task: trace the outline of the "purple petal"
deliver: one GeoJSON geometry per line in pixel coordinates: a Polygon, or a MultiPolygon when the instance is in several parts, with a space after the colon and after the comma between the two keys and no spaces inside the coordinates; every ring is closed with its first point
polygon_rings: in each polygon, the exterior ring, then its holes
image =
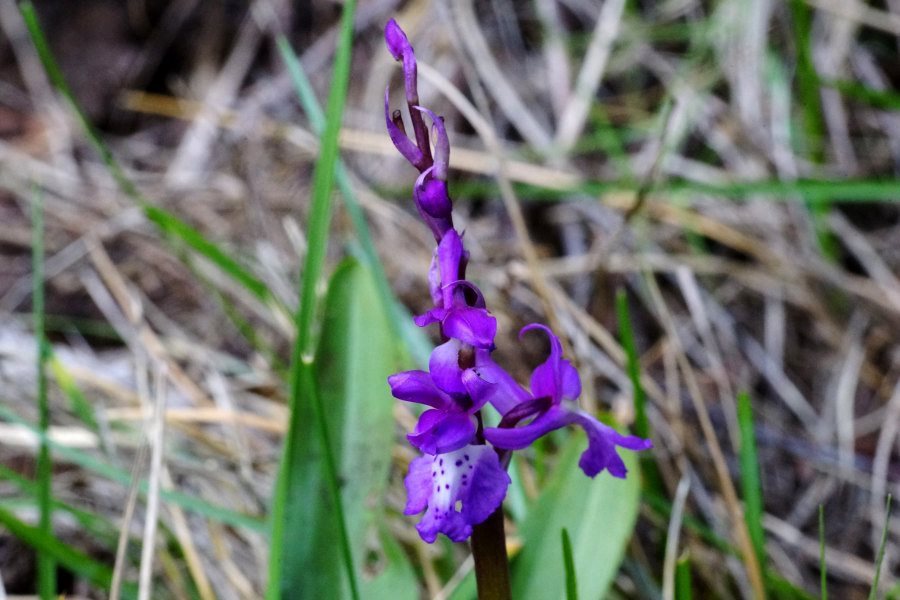
{"type": "Polygon", "coordinates": [[[414,317],[413,320],[416,325],[420,327],[425,327],[433,323],[442,321],[447,314],[447,310],[443,308],[436,308],[430,310],[423,314],[414,317]]]}
{"type": "Polygon", "coordinates": [[[455,339],[450,340],[436,347],[432,352],[429,362],[429,370],[433,381],[439,389],[448,394],[460,395],[465,394],[466,390],[462,382],[462,370],[459,365],[459,354],[462,348],[461,343],[455,339]]]}
{"type": "Polygon", "coordinates": [[[579,465],[587,476],[594,477],[605,469],[615,477],[626,478],[627,470],[623,461],[616,451],[616,446],[638,451],[652,448],[652,441],[634,436],[624,436],[611,427],[600,422],[592,416],[581,411],[573,414],[573,420],[583,427],[588,437],[588,447],[582,455],[579,461],[579,465]]]}
{"type": "Polygon", "coordinates": [[[446,181],[449,164],[450,142],[445,127],[443,118],[436,115],[430,110],[424,107],[416,106],[414,108],[429,115],[432,120],[434,127],[435,138],[434,161],[434,176],[437,180],[446,181]]]}
{"type": "Polygon", "coordinates": [[[461,279],[447,283],[445,287],[451,291],[456,304],[470,306],[477,308],[486,308],[484,297],[482,292],[476,285],[469,281],[464,279],[461,279]],[[472,292],[475,296],[474,303],[467,303],[464,290],[459,288],[464,288],[472,292]]]}
{"type": "Polygon", "coordinates": [[[451,398],[439,390],[428,373],[420,370],[413,370],[394,374],[388,377],[388,381],[393,396],[401,400],[423,404],[440,409],[447,409],[455,405],[451,398]]]}
{"type": "Polygon", "coordinates": [[[492,448],[482,445],[468,445],[453,452],[414,460],[410,466],[410,472],[406,479],[409,497],[405,514],[413,514],[425,508],[421,498],[427,493],[427,511],[416,527],[424,541],[431,543],[436,539],[438,533],[443,533],[456,542],[464,541],[471,535],[473,526],[482,522],[500,506],[510,483],[509,476],[500,464],[497,454],[492,448]]]}
{"type": "Polygon", "coordinates": [[[494,392],[496,385],[485,380],[479,376],[475,368],[470,368],[463,371],[461,379],[469,397],[472,399],[472,405],[467,411],[470,415],[483,407],[494,392]]]}
{"type": "Polygon", "coordinates": [[[458,339],[464,343],[480,348],[489,349],[493,347],[497,326],[496,319],[483,308],[459,307],[448,311],[442,324],[444,333],[449,337],[458,339]]]}
{"type": "Polygon", "coordinates": [[[490,388],[482,388],[487,395],[484,400],[490,403],[501,415],[505,414],[519,403],[531,399],[530,394],[525,390],[503,369],[491,360],[487,350],[476,350],[476,364],[474,371],[479,378],[490,384],[490,388]]]}
{"type": "Polygon", "coordinates": [[[440,241],[437,251],[438,262],[445,307],[450,307],[452,298],[452,288],[447,289],[447,285],[461,279],[461,265],[464,259],[464,249],[460,235],[453,229],[449,229],[440,241]]]}
{"type": "Polygon", "coordinates": [[[418,104],[417,85],[417,69],[414,51],[405,33],[394,19],[390,19],[385,27],[385,39],[387,47],[395,60],[402,60],[407,98],[408,103],[412,106],[418,104]]]}
{"type": "Polygon", "coordinates": [[[562,399],[574,400],[581,394],[581,385],[577,371],[567,360],[562,357],[562,348],[559,338],[547,327],[541,324],[529,324],[520,331],[520,339],[526,332],[536,329],[543,330],[548,336],[550,343],[550,355],[546,361],[533,370],[530,386],[532,394],[536,397],[549,396],[558,404],[562,399]]]}
{"type": "Polygon", "coordinates": [[[431,229],[436,241],[440,244],[445,235],[448,231],[452,231],[452,219],[449,215],[446,217],[434,217],[426,210],[425,205],[426,200],[422,196],[424,189],[423,183],[430,171],[431,167],[427,167],[419,177],[416,182],[413,189],[413,196],[416,207],[422,219],[431,229]]]}
{"type": "Polygon", "coordinates": [[[386,126],[391,140],[395,147],[400,153],[408,161],[414,166],[418,168],[424,164],[424,157],[421,151],[394,122],[391,115],[389,89],[386,87],[385,94],[384,105],[386,126]]]}
{"type": "Polygon", "coordinates": [[[407,438],[414,447],[427,454],[437,454],[451,452],[460,448],[473,441],[476,430],[476,425],[468,413],[455,410],[436,410],[432,409],[425,412],[421,415],[413,433],[408,434],[407,438]]]}
{"type": "Polygon", "coordinates": [[[410,463],[408,473],[404,480],[407,492],[407,502],[403,514],[410,515],[418,514],[426,508],[433,489],[432,476],[432,456],[426,455],[415,459],[410,463]]]}
{"type": "Polygon", "coordinates": [[[413,50],[405,33],[394,19],[390,19],[385,26],[385,40],[388,48],[395,60],[401,60],[403,55],[407,52],[413,50]]]}
{"type": "Polygon", "coordinates": [[[461,451],[465,459],[461,468],[464,475],[468,464],[472,462],[474,466],[469,477],[462,479],[460,498],[462,502],[462,514],[465,521],[472,525],[477,525],[489,517],[501,504],[506,494],[510,481],[509,475],[501,465],[497,454],[493,448],[484,445],[465,448],[461,451]]]}
{"type": "Polygon", "coordinates": [[[432,260],[429,268],[428,275],[429,291],[434,304],[439,307],[443,306],[443,297],[441,287],[440,274],[438,260],[437,247],[433,252],[432,260]]]}
{"type": "Polygon", "coordinates": [[[450,219],[452,211],[452,204],[448,194],[447,186],[446,182],[426,176],[434,172],[426,170],[419,177],[416,184],[419,188],[419,197],[422,208],[428,215],[438,219],[450,219]]]}
{"type": "Polygon", "coordinates": [[[567,425],[572,419],[571,414],[559,407],[554,406],[525,426],[513,428],[484,428],[484,438],[495,446],[503,449],[516,450],[527,447],[536,440],[547,433],[567,425]]]}
{"type": "Polygon", "coordinates": [[[461,514],[455,511],[439,512],[435,509],[428,509],[416,528],[423,540],[429,543],[435,543],[438,533],[443,533],[455,542],[463,542],[472,535],[472,527],[465,522],[461,514]]]}

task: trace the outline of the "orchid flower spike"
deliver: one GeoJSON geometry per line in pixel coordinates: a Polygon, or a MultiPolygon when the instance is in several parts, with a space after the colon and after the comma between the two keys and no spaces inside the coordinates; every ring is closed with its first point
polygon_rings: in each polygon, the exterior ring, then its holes
{"type": "Polygon", "coordinates": [[[582,387],[576,369],[563,357],[561,343],[549,328],[535,323],[522,329],[520,336],[536,328],[547,333],[550,343],[550,356],[532,372],[529,391],[518,384],[511,375],[492,360],[498,325],[478,287],[465,277],[469,257],[460,234],[454,228],[448,186],[450,143],[442,117],[419,105],[416,58],[408,37],[393,19],[385,27],[385,42],[394,58],[402,62],[406,100],[414,136],[408,137],[401,111],[391,109],[389,90],[385,90],[384,113],[388,135],[401,155],[420,172],[412,189],[416,210],[437,241],[427,279],[433,307],[413,319],[421,328],[438,323],[441,342],[431,353],[427,370],[410,370],[391,375],[388,380],[394,398],[427,406],[407,439],[423,455],[411,461],[405,481],[408,497],[404,513],[410,515],[424,513],[416,527],[422,539],[432,544],[441,532],[455,542],[465,541],[477,527],[500,507],[510,483],[503,458],[512,450],[523,449],[545,434],[570,424],[580,425],[588,435],[588,448],[580,458],[579,465],[590,478],[605,470],[615,477],[626,477],[626,467],[616,449],[644,450],[653,446],[650,440],[623,435],[579,408],[576,402],[582,387]],[[497,427],[483,427],[482,411],[491,408],[502,416],[497,427]],[[424,115],[432,121],[433,154],[424,115]]]}

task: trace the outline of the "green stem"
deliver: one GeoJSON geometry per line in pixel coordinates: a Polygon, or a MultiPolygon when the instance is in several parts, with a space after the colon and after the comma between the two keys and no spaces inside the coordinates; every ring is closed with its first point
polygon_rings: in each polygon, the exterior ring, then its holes
{"type": "MultiPolygon", "coordinates": [[[[52,538],[52,461],[46,435],[50,422],[50,413],[47,389],[46,365],[49,355],[49,347],[45,338],[44,303],[44,244],[43,199],[42,193],[36,189],[32,201],[32,245],[33,313],[35,336],[37,347],[37,397],[39,417],[38,427],[42,434],[36,466],[36,477],[38,486],[39,522],[39,532],[47,539],[52,538]]],[[[43,551],[39,551],[37,568],[38,590],[41,600],[50,600],[56,595],[56,564],[51,555],[43,551]]]]}
{"type": "Polygon", "coordinates": [[[489,518],[482,523],[475,526],[471,540],[471,544],[474,560],[476,580],[479,600],[511,600],[511,592],[502,505],[489,518]]]}

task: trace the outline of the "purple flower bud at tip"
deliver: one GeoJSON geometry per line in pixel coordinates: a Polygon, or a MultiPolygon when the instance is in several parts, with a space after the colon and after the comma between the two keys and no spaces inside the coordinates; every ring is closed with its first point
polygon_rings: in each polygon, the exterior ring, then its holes
{"type": "Polygon", "coordinates": [[[390,19],[385,26],[385,32],[384,32],[386,44],[388,48],[395,60],[401,60],[405,52],[412,50],[411,46],[406,35],[394,19],[390,19]]]}

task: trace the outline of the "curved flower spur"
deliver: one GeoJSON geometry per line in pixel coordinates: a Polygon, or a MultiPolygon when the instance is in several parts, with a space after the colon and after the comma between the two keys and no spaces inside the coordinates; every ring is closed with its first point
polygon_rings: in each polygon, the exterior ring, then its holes
{"type": "Polygon", "coordinates": [[[543,330],[550,339],[550,356],[532,372],[529,392],[491,359],[498,324],[488,310],[480,289],[464,277],[468,258],[462,235],[453,228],[452,207],[447,186],[450,146],[442,118],[419,105],[415,52],[399,25],[392,18],[385,27],[385,39],[392,56],[403,64],[405,95],[414,138],[407,136],[401,111],[391,111],[389,90],[385,91],[385,121],[390,138],[399,152],[420,173],[412,192],[418,212],[435,237],[436,245],[428,277],[434,307],[414,320],[421,328],[438,323],[442,342],[430,355],[429,371],[414,370],[394,374],[387,380],[396,399],[428,405],[407,440],[424,455],[412,461],[405,480],[408,496],[405,515],[425,513],[416,527],[423,539],[431,544],[440,532],[457,542],[463,541],[502,504],[510,481],[498,454],[525,448],[543,435],[572,423],[585,429],[589,443],[578,464],[590,478],[605,470],[615,477],[626,477],[626,468],[616,449],[643,450],[653,446],[650,440],[623,435],[582,410],[576,404],[582,388],[576,369],[563,357],[560,341],[546,325],[530,324],[521,331],[543,330]],[[490,406],[500,414],[499,426],[483,428],[481,411],[490,406]],[[431,119],[435,141],[433,154],[424,115],[431,119]]]}

